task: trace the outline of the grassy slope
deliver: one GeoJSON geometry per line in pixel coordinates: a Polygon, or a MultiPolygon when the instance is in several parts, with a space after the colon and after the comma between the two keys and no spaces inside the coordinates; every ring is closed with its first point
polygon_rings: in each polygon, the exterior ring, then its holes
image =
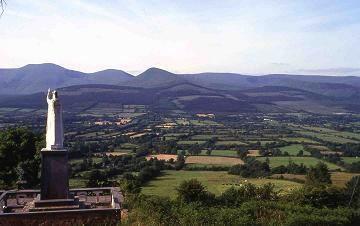
{"type": "Polygon", "coordinates": [[[245,179],[235,175],[231,175],[226,172],[220,171],[165,171],[163,176],[151,181],[143,187],[142,193],[149,195],[167,196],[172,198],[176,198],[176,192],[175,188],[184,180],[188,180],[194,178],[198,180],[205,185],[208,189],[208,191],[212,192],[218,195],[220,194],[228,188],[232,186],[238,186],[246,181],[259,185],[270,182],[275,184],[276,189],[282,189],[287,190],[299,187],[301,185],[297,183],[283,180],[269,179],[245,179]]]}

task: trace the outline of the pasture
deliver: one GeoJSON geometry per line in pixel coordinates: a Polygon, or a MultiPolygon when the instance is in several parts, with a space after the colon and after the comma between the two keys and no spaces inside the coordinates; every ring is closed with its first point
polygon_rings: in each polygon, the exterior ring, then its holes
{"type": "Polygon", "coordinates": [[[218,123],[210,120],[190,120],[190,122],[192,125],[199,126],[220,126],[222,125],[218,123]]]}
{"type": "Polygon", "coordinates": [[[359,141],[354,140],[335,135],[331,133],[324,133],[312,131],[299,131],[300,134],[303,135],[315,137],[325,142],[333,142],[341,144],[350,143],[358,143],[359,141]]]}
{"type": "Polygon", "coordinates": [[[280,190],[288,191],[297,188],[301,187],[301,184],[289,181],[284,180],[272,179],[258,179],[252,178],[248,179],[242,178],[236,175],[231,175],[226,172],[222,171],[164,171],[163,175],[151,181],[145,185],[142,189],[142,193],[148,195],[153,195],[169,197],[174,199],[176,196],[176,187],[178,187],[182,181],[192,179],[198,179],[201,183],[207,187],[207,190],[217,195],[219,195],[227,189],[233,186],[235,187],[239,186],[244,183],[252,183],[256,185],[262,185],[269,182],[274,184],[276,189],[280,190]]]}
{"type": "Polygon", "coordinates": [[[139,147],[138,146],[138,145],[130,143],[125,143],[121,145],[121,149],[131,149],[139,147]]]}
{"type": "Polygon", "coordinates": [[[316,132],[322,133],[329,134],[339,137],[351,139],[360,140],[360,135],[359,133],[355,133],[344,131],[339,131],[331,129],[321,127],[307,126],[302,126],[304,129],[316,132]]]}
{"type": "MultiPolygon", "coordinates": [[[[82,163],[83,162],[85,158],[81,158],[77,159],[73,159],[69,160],[69,164],[73,165],[82,163]]],[[[101,157],[93,157],[91,158],[94,164],[95,163],[99,163],[103,160],[102,159],[101,157]]]]}
{"type": "MultiPolygon", "coordinates": [[[[237,152],[234,150],[212,150],[211,152],[211,156],[224,156],[233,157],[237,157],[237,152]]],[[[202,151],[201,155],[202,153],[202,155],[206,155],[206,151],[202,151]]]]}
{"type": "MultiPolygon", "coordinates": [[[[301,164],[302,163],[306,166],[308,167],[316,165],[320,160],[316,158],[312,157],[269,157],[270,163],[270,167],[272,168],[277,167],[281,165],[288,165],[289,161],[290,160],[297,164],[301,164]]],[[[329,168],[330,170],[343,169],[339,166],[335,165],[335,164],[323,161],[329,168]]],[[[257,157],[256,159],[260,161],[265,161],[266,159],[266,157],[257,157]]]]}
{"type": "Polygon", "coordinates": [[[199,135],[195,135],[190,138],[193,140],[210,140],[211,138],[220,137],[217,135],[211,135],[201,134],[199,135]]]}
{"type": "Polygon", "coordinates": [[[318,149],[320,151],[330,151],[330,149],[325,146],[319,145],[309,145],[310,148],[318,149]]]}
{"type": "Polygon", "coordinates": [[[207,141],[201,140],[184,140],[176,142],[180,145],[189,145],[198,144],[202,144],[206,142],[207,141]]]}
{"type": "Polygon", "coordinates": [[[280,150],[282,153],[286,152],[290,154],[288,155],[295,156],[299,153],[300,149],[301,150],[303,150],[303,152],[304,157],[305,156],[309,156],[310,154],[309,152],[305,151],[302,149],[304,149],[302,145],[300,144],[292,144],[294,145],[285,146],[280,148],[280,150]]]}
{"type": "MultiPolygon", "coordinates": [[[[211,154],[209,155],[207,154],[207,150],[202,150],[200,154],[198,155],[203,156],[218,156],[233,157],[237,157],[237,152],[234,150],[221,150],[217,149],[215,150],[211,150],[211,154]]],[[[186,154],[187,155],[191,156],[190,155],[188,151],[189,150],[185,150],[186,154]]],[[[182,150],[178,150],[178,153],[181,153],[182,150]]]]}
{"type": "Polygon", "coordinates": [[[258,142],[260,142],[261,147],[262,146],[266,146],[264,145],[275,142],[274,140],[246,140],[247,143],[254,144],[258,142]]]}
{"type": "Polygon", "coordinates": [[[288,137],[284,138],[279,139],[285,141],[290,142],[304,143],[311,144],[319,144],[319,142],[313,140],[308,138],[300,137],[288,137]]]}
{"type": "Polygon", "coordinates": [[[225,141],[217,141],[215,145],[217,146],[226,145],[247,145],[246,143],[236,140],[229,140],[225,141]]]}
{"type": "Polygon", "coordinates": [[[196,164],[209,165],[213,165],[230,166],[238,164],[242,164],[244,163],[241,159],[237,158],[230,157],[212,156],[187,156],[186,159],[185,163],[188,164],[196,164]]]}

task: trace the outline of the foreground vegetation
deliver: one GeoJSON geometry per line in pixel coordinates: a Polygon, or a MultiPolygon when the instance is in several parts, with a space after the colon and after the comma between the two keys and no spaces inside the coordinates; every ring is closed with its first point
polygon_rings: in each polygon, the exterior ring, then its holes
{"type": "MultiPolygon", "coordinates": [[[[360,148],[358,116],[347,115],[329,116],[298,114],[254,114],[222,115],[209,119],[204,119],[185,113],[173,112],[169,114],[147,112],[146,108],[133,106],[130,113],[109,113],[98,111],[94,114],[89,114],[88,109],[78,115],[65,115],[66,146],[69,148],[70,186],[74,188],[85,187],[119,186],[126,196],[125,208],[129,208],[129,217],[126,223],[139,225],[199,225],[203,224],[224,225],[354,225],[359,221],[358,197],[360,182],[356,184],[360,169],[360,148]],[[197,180],[203,199],[198,197],[184,198],[180,191],[186,191],[182,185],[197,180]],[[101,122],[113,122],[124,116],[131,118],[131,122],[125,125],[101,124],[101,122]]],[[[44,145],[42,119],[22,116],[15,114],[0,118],[0,125],[6,127],[0,131],[0,189],[31,188],[39,188],[40,150],[44,145]],[[27,124],[30,129],[16,128],[19,123],[27,124]]]]}
{"type": "MultiPolygon", "coordinates": [[[[306,186],[295,189],[285,194],[276,190],[274,184],[268,183],[258,186],[251,183],[246,183],[239,187],[231,187],[221,193],[216,195],[208,190],[202,183],[195,179],[186,180],[179,184],[176,189],[176,197],[172,199],[156,196],[148,196],[128,194],[128,206],[130,209],[130,214],[126,221],[127,224],[136,225],[356,225],[360,220],[360,212],[358,208],[360,205],[360,189],[355,186],[360,177],[355,178],[347,184],[344,189],[336,189],[323,180],[327,176],[318,174],[314,178],[311,173],[307,175],[307,182],[306,186]]],[[[320,166],[313,172],[320,173],[320,166]]]]}

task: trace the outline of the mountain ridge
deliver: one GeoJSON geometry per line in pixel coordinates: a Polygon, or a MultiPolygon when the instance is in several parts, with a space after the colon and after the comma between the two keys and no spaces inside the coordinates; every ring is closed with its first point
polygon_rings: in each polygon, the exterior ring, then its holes
{"type": "MultiPolygon", "coordinates": [[[[104,112],[108,108],[122,108],[123,105],[143,105],[155,111],[160,112],[184,111],[190,113],[244,113],[249,112],[276,113],[297,112],[301,111],[313,113],[356,113],[360,112],[360,103],[354,101],[359,97],[330,99],[326,96],[298,89],[279,86],[270,86],[260,87],[244,90],[217,90],[204,87],[190,83],[183,83],[154,88],[148,88],[123,86],[100,84],[76,85],[62,88],[59,89],[63,106],[66,112],[73,112],[80,113],[96,106],[104,108],[104,112]]],[[[32,108],[43,109],[47,107],[45,95],[45,91],[28,95],[6,96],[0,96],[0,107],[13,108],[32,108]]]]}
{"type": "Polygon", "coordinates": [[[213,89],[222,90],[244,90],[252,88],[268,86],[281,86],[295,88],[313,92],[320,94],[326,93],[329,97],[344,97],[358,95],[360,91],[360,77],[354,76],[331,76],[309,75],[271,74],[254,76],[234,73],[224,73],[208,72],[193,74],[177,74],[155,67],[150,68],[136,76],[121,70],[113,69],[108,69],[91,73],[86,73],[74,70],[67,69],[61,66],[50,63],[42,64],[31,64],[18,68],[14,68],[0,69],[0,95],[7,95],[29,94],[43,91],[49,88],[58,88],[76,85],[97,84],[104,84],[135,87],[151,88],[155,88],[185,83],[190,83],[213,89]]]}

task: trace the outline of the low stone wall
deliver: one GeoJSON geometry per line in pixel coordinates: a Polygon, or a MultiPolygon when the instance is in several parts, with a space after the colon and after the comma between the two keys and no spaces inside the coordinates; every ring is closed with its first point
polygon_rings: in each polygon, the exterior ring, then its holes
{"type": "Polygon", "coordinates": [[[91,209],[87,210],[82,210],[60,211],[50,211],[44,212],[8,214],[0,215],[0,226],[27,226],[50,225],[66,226],[89,225],[118,225],[121,219],[121,214],[120,209],[91,209]]]}
{"type": "Polygon", "coordinates": [[[87,208],[84,208],[57,210],[48,207],[41,211],[29,211],[28,204],[33,203],[35,198],[39,195],[40,190],[15,190],[2,192],[0,195],[0,226],[25,226],[40,225],[44,226],[51,225],[63,225],[67,226],[80,225],[119,225],[121,221],[121,209],[123,201],[123,196],[118,188],[108,187],[104,188],[93,188],[71,189],[70,193],[75,196],[87,203],[87,208]]]}

